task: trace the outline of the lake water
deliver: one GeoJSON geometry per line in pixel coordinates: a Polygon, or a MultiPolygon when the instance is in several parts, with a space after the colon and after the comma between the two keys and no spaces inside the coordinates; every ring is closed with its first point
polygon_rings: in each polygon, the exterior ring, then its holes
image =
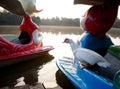
{"type": "MultiPolygon", "coordinates": [[[[43,41],[44,45],[52,45],[55,49],[50,51],[47,55],[47,53],[38,58],[34,59],[33,60],[22,63],[16,64],[8,67],[0,68],[0,87],[8,86],[13,87],[28,84],[34,84],[38,82],[43,83],[46,87],[51,88],[53,88],[57,86],[58,85],[65,89],[74,89],[74,88],[61,72],[58,69],[56,65],[56,60],[60,57],[65,56],[72,57],[72,53],[69,45],[64,43],[62,43],[66,37],[68,38],[72,38],[75,42],[80,37],[82,37],[82,35],[70,34],[63,34],[59,33],[55,34],[48,32],[43,32],[43,41]]],[[[120,37],[114,37],[110,35],[110,36],[112,40],[115,44],[116,45],[120,45],[120,37]]]]}

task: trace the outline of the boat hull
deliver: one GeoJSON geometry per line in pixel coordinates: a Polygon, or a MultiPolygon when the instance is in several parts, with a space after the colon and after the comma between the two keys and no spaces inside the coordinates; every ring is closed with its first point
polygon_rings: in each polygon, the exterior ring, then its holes
{"type": "Polygon", "coordinates": [[[39,57],[45,53],[48,52],[54,48],[51,46],[44,46],[38,49],[35,49],[30,51],[30,50],[25,52],[17,53],[12,54],[7,56],[1,57],[0,58],[0,67],[8,66],[14,64],[22,62],[31,60],[35,60],[35,58],[39,57]]]}
{"type": "Polygon", "coordinates": [[[107,81],[106,79],[101,76],[99,76],[95,73],[94,72],[87,69],[82,69],[81,70],[80,65],[78,61],[74,61],[74,63],[72,58],[61,57],[63,58],[59,58],[56,63],[58,67],[62,72],[70,81],[77,89],[114,89],[113,86],[113,84],[112,83],[107,81]]]}

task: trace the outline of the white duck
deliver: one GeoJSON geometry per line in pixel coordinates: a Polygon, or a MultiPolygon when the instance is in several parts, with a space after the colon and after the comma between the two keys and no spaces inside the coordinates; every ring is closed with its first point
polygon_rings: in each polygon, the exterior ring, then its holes
{"type": "Polygon", "coordinates": [[[73,41],[72,39],[66,38],[64,41],[64,43],[69,43],[71,47],[72,51],[74,55],[74,57],[75,59],[80,61],[80,64],[81,68],[85,68],[91,65],[97,64],[98,66],[105,67],[105,68],[111,65],[103,58],[105,57],[103,57],[97,53],[91,50],[84,48],[82,48],[73,41]]]}

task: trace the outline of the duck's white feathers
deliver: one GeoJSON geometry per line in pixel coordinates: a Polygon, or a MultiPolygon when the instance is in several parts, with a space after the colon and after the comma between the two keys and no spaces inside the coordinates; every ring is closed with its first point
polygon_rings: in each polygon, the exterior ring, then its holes
{"type": "Polygon", "coordinates": [[[82,61],[85,62],[90,63],[88,64],[93,65],[97,63],[98,65],[104,67],[108,67],[110,64],[106,61],[104,57],[103,57],[97,53],[91,50],[83,48],[79,48],[75,50],[74,51],[74,55],[75,59],[77,59],[81,61],[82,63],[82,61]]]}
{"type": "Polygon", "coordinates": [[[89,65],[93,65],[97,63],[99,66],[106,67],[110,66],[110,64],[106,61],[104,57],[103,57],[97,53],[89,49],[83,48],[82,48],[71,39],[68,39],[67,37],[66,43],[69,43],[70,45],[75,58],[76,59],[80,61],[81,62],[85,62],[91,64],[89,65]]]}

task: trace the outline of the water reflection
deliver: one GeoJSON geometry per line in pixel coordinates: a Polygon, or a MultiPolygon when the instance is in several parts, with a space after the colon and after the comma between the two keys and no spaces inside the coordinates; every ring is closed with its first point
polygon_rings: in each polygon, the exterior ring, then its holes
{"type": "MultiPolygon", "coordinates": [[[[36,60],[29,61],[22,63],[21,63],[14,65],[8,67],[0,68],[0,87],[8,86],[12,87],[21,85],[28,84],[33,85],[39,82],[43,83],[50,82],[57,84],[54,86],[56,87],[58,85],[62,87],[64,89],[74,89],[74,87],[58,69],[56,65],[56,59],[58,59],[58,57],[66,56],[70,57],[72,54],[71,50],[68,44],[64,44],[62,43],[63,41],[66,37],[71,38],[75,41],[77,41],[77,39],[82,37],[82,35],[70,34],[60,34],[62,33],[56,34],[43,32],[43,41],[44,45],[52,45],[55,49],[51,51],[50,52],[43,55],[38,58],[34,59],[36,60]]],[[[120,39],[118,36],[117,38],[112,36],[110,37],[115,45],[120,45],[120,39]]]]}
{"type": "Polygon", "coordinates": [[[120,45],[120,37],[115,37],[111,36],[110,35],[111,39],[115,45],[120,45]]]}
{"type": "Polygon", "coordinates": [[[64,74],[63,76],[63,73],[59,70],[58,70],[55,75],[56,75],[56,81],[59,86],[60,86],[64,89],[76,89],[67,78],[64,74]]]}
{"type": "Polygon", "coordinates": [[[38,70],[42,69],[44,67],[42,66],[49,62],[54,58],[53,56],[47,53],[46,53],[41,56],[37,58],[32,60],[33,61],[29,61],[13,65],[8,67],[0,68],[0,87],[8,86],[12,87],[22,84],[20,85],[28,84],[32,85],[38,82],[38,70]]]}

